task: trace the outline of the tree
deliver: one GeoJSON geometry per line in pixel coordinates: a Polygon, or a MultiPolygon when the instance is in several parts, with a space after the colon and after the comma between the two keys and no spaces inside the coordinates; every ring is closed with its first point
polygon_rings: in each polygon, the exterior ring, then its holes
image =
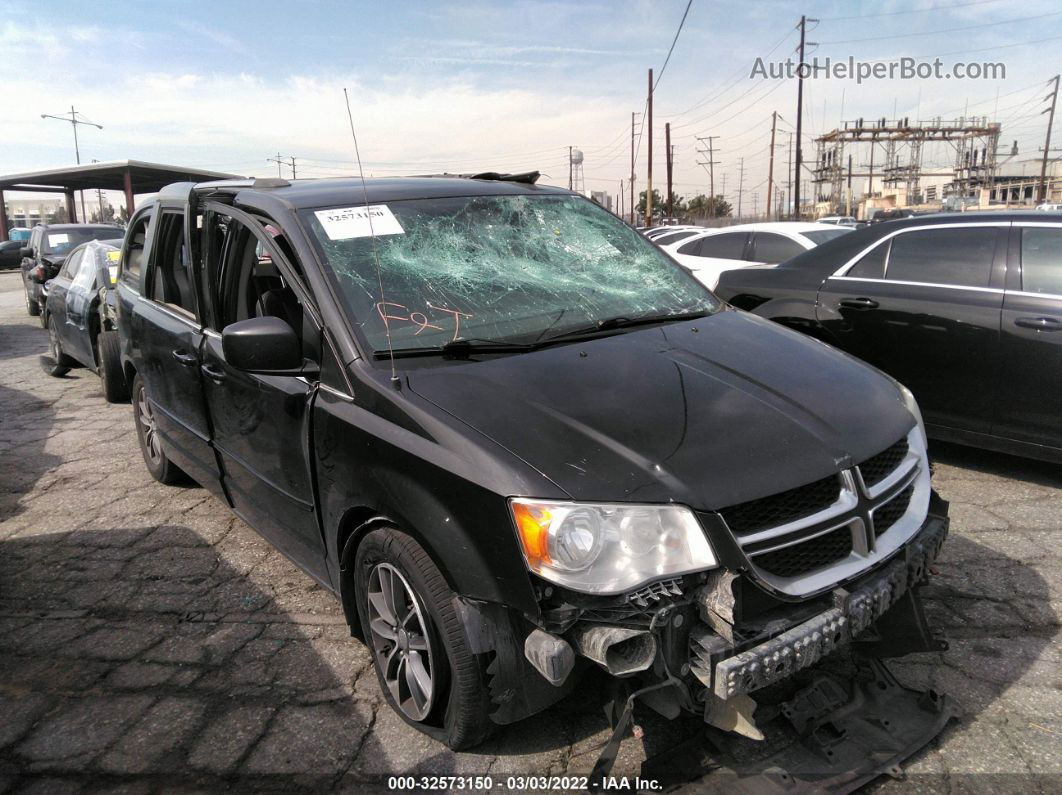
{"type": "Polygon", "coordinates": [[[65,206],[60,205],[54,210],[48,213],[46,219],[45,218],[47,224],[60,224],[69,222],[69,217],[65,206]]]}
{"type": "Polygon", "coordinates": [[[90,222],[93,223],[107,223],[115,221],[115,212],[113,206],[108,203],[104,203],[100,208],[100,209],[92,214],[90,222]]]}
{"type": "MultiPolygon", "coordinates": [[[[653,203],[654,215],[658,215],[661,213],[663,205],[659,191],[653,188],[653,203]]],[[[639,202],[636,209],[638,213],[644,216],[646,209],[646,191],[642,191],[639,195],[639,202]]]]}
{"type": "Polygon", "coordinates": [[[687,210],[690,216],[703,218],[710,217],[729,217],[732,213],[732,206],[720,195],[711,198],[701,194],[690,200],[687,210]]]}
{"type": "Polygon", "coordinates": [[[128,210],[124,204],[119,208],[118,218],[119,222],[123,224],[127,223],[129,219],[129,214],[128,210]]]}

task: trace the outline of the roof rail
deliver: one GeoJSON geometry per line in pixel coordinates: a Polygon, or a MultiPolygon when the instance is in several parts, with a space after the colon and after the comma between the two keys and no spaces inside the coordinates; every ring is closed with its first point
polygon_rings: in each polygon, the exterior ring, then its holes
{"type": "Polygon", "coordinates": [[[490,181],[501,181],[528,184],[535,184],[541,175],[539,171],[529,171],[531,172],[513,173],[485,172],[456,174],[449,173],[418,175],[423,177],[440,178],[460,178],[490,181]]]}

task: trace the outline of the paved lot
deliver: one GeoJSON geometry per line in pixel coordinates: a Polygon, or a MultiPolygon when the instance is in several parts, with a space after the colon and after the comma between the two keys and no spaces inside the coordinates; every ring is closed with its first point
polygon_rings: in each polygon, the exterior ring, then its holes
{"type": "MultiPolygon", "coordinates": [[[[77,369],[64,379],[48,378],[37,365],[47,336],[23,310],[16,273],[0,273],[0,791],[338,789],[382,789],[387,773],[491,773],[498,782],[508,773],[588,773],[607,735],[599,683],[592,679],[575,700],[503,732],[475,753],[457,755],[406,727],[384,706],[364,647],[350,639],[337,603],[201,489],[162,487],[148,477],[137,449],[129,407],[105,404],[95,375],[77,369]]],[[[936,487],[952,502],[953,532],[928,593],[930,618],[950,637],[951,651],[896,662],[892,668],[906,684],[930,685],[962,701],[968,715],[912,760],[907,781],[876,784],[881,791],[1058,791],[1062,785],[1062,652],[1056,640],[1062,603],[1062,573],[1057,546],[1062,539],[1062,468],[951,447],[937,447],[936,487]]],[[[641,760],[691,728],[647,718],[644,738],[625,741],[616,772],[636,776],[641,760]]]]}

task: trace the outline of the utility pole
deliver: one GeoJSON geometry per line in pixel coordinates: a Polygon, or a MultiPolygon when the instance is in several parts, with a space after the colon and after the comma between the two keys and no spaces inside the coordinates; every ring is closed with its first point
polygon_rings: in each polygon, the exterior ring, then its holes
{"type": "Polygon", "coordinates": [[[793,216],[793,208],[791,204],[792,200],[792,181],[793,171],[792,167],[793,161],[793,133],[789,132],[789,153],[787,161],[787,201],[790,205],[788,213],[788,216],[791,220],[793,216]]]}
{"type": "Polygon", "coordinates": [[[846,216],[852,216],[852,202],[853,198],[852,189],[852,156],[848,154],[848,165],[847,188],[846,216]]]}
{"type": "Polygon", "coordinates": [[[710,188],[709,197],[712,202],[710,206],[712,211],[711,214],[714,218],[715,212],[715,205],[714,200],[715,196],[714,183],[714,165],[718,164],[714,159],[713,140],[720,136],[698,136],[696,139],[700,142],[707,142],[707,150],[703,149],[697,149],[698,154],[707,155],[708,161],[698,161],[698,164],[706,168],[709,176],[710,188]]]}
{"type": "Polygon", "coordinates": [[[652,183],[653,149],[653,69],[648,69],[648,78],[647,113],[648,142],[647,157],[646,226],[652,227],[653,206],[652,183]]]}
{"type": "Polygon", "coordinates": [[[631,168],[629,181],[628,185],[629,189],[630,203],[629,209],[630,215],[630,224],[635,226],[635,203],[634,199],[635,183],[635,126],[637,113],[632,112],[631,131],[631,168]]]}
{"type": "Polygon", "coordinates": [[[572,153],[573,147],[569,146],[569,175],[568,188],[571,192],[573,185],[573,176],[572,153]]]}
{"type": "Polygon", "coordinates": [[[726,189],[727,173],[722,174],[722,186],[721,195],[725,202],[726,189]]]}
{"type": "Polygon", "coordinates": [[[767,196],[766,216],[769,218],[771,214],[771,206],[773,190],[773,174],[776,130],[777,112],[773,110],[772,115],[772,120],[771,135],[769,155],[769,164],[767,196]]]}
{"type": "Polygon", "coordinates": [[[801,16],[800,23],[799,63],[797,72],[798,80],[798,89],[796,117],[796,146],[793,201],[794,209],[799,219],[800,211],[800,171],[802,160],[802,123],[803,85],[806,68],[805,60],[806,26],[808,21],[817,22],[817,20],[808,20],[805,16],[801,16]]]}
{"type": "Polygon", "coordinates": [[[665,149],[667,157],[666,162],[667,196],[666,200],[667,204],[668,220],[673,219],[673,213],[672,183],[673,165],[673,148],[670,142],[670,122],[665,123],[665,149]]]}
{"type": "Polygon", "coordinates": [[[742,218],[741,214],[743,187],[743,158],[739,158],[739,179],[738,198],[737,215],[738,219],[742,218]]]}
{"type": "Polygon", "coordinates": [[[1039,189],[1039,196],[1038,200],[1041,204],[1047,200],[1047,191],[1046,172],[1049,155],[1053,121],[1059,88],[1060,75],[1056,75],[1053,79],[1054,87],[1050,95],[1051,103],[1050,109],[1045,109],[1041,114],[1049,112],[1049,118],[1042,161],[1039,189]]]}
{"type": "MultiPolygon", "coordinates": [[[[66,113],[60,115],[40,114],[42,119],[54,119],[66,122],[72,124],[75,147],[76,164],[80,165],[80,157],[77,127],[80,124],[95,127],[102,130],[103,126],[84,119],[78,119],[79,115],[72,104],[68,118],[66,113]]],[[[84,196],[84,190],[80,191],[81,198],[83,222],[87,222],[84,196]]]]}
{"type": "Polygon", "coordinates": [[[278,177],[283,179],[282,172],[282,166],[287,165],[291,167],[293,180],[296,176],[296,159],[293,155],[289,158],[283,156],[278,152],[276,156],[271,158],[267,158],[267,162],[276,162],[278,167],[278,177]]]}
{"type": "Polygon", "coordinates": [[[620,178],[619,183],[618,206],[617,208],[619,217],[624,218],[624,180],[620,178]]]}

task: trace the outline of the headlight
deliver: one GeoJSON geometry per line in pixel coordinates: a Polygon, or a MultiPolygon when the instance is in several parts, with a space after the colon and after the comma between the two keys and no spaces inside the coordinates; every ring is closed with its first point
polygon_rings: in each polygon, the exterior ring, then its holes
{"type": "Polygon", "coordinates": [[[927,441],[924,423],[920,410],[913,394],[908,388],[897,382],[904,404],[909,413],[915,418],[921,435],[924,447],[927,445],[927,441]]]}
{"type": "Polygon", "coordinates": [[[544,579],[578,591],[597,594],[616,594],[633,589],[651,580],[709,569],[717,565],[716,558],[694,514],[687,507],[667,505],[618,505],[530,500],[512,499],[511,507],[522,549],[529,568],[544,579]]]}

